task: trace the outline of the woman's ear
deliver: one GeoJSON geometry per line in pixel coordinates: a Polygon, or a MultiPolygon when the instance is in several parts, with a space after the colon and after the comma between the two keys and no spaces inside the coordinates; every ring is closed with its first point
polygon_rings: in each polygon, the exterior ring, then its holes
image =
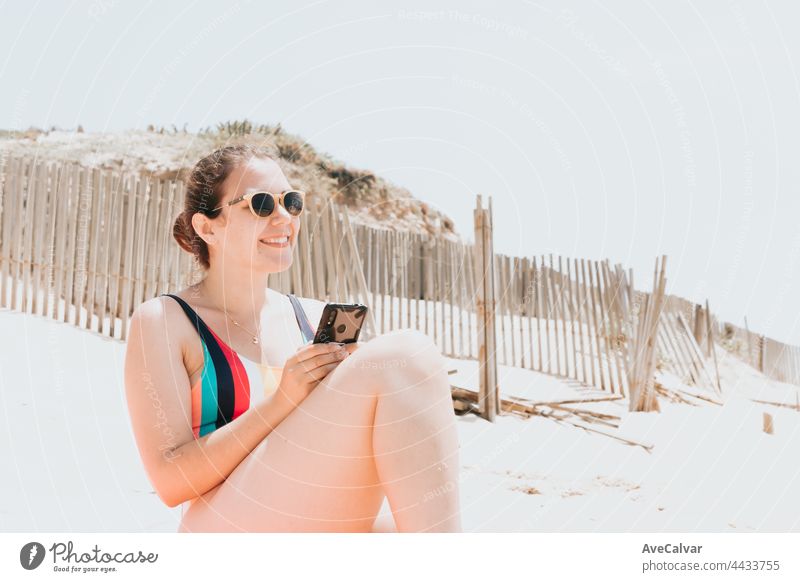
{"type": "Polygon", "coordinates": [[[200,212],[195,212],[192,217],[191,222],[194,229],[197,235],[204,240],[206,244],[210,246],[216,243],[216,237],[213,222],[204,214],[200,212]]]}

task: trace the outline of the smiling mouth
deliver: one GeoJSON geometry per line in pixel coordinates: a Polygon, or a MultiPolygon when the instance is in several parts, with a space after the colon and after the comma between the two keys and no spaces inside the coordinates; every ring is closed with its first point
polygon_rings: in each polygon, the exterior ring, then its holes
{"type": "Polygon", "coordinates": [[[290,236],[284,236],[282,237],[276,237],[265,239],[259,240],[259,243],[269,247],[278,248],[284,248],[289,246],[290,236]]]}

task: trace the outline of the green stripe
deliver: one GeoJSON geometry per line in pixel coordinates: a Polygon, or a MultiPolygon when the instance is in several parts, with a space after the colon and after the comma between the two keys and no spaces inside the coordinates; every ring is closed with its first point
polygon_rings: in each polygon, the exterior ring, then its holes
{"type": "Polygon", "coordinates": [[[204,353],[204,366],[202,374],[201,401],[201,423],[199,431],[199,436],[203,436],[215,430],[218,415],[217,382],[217,376],[214,364],[205,342],[201,337],[204,353]]]}

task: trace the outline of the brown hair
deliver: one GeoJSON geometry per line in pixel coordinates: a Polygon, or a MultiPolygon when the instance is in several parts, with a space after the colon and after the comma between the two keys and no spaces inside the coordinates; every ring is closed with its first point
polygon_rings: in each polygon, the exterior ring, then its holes
{"type": "Polygon", "coordinates": [[[207,244],[195,231],[191,221],[192,216],[198,211],[213,219],[221,213],[221,209],[213,212],[223,197],[222,185],[231,172],[241,163],[246,163],[255,157],[274,159],[266,149],[249,144],[227,145],[216,150],[196,163],[186,180],[186,187],[184,209],[176,219],[173,226],[173,236],[182,249],[194,255],[196,259],[206,270],[210,268],[209,252],[207,244]]]}

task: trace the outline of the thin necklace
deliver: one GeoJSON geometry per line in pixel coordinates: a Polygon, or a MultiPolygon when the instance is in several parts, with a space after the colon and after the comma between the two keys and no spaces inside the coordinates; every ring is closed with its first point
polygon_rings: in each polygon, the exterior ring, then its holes
{"type": "Polygon", "coordinates": [[[234,324],[242,329],[250,335],[251,335],[253,344],[258,345],[260,344],[259,338],[261,331],[261,326],[258,327],[258,334],[254,334],[245,328],[230,316],[227,311],[228,310],[222,309],[225,314],[234,324]]]}
{"type": "Polygon", "coordinates": [[[252,343],[258,345],[259,343],[259,337],[261,329],[259,325],[259,334],[254,334],[245,328],[230,316],[224,308],[223,310],[226,315],[234,324],[242,329],[252,336],[252,343]]]}

